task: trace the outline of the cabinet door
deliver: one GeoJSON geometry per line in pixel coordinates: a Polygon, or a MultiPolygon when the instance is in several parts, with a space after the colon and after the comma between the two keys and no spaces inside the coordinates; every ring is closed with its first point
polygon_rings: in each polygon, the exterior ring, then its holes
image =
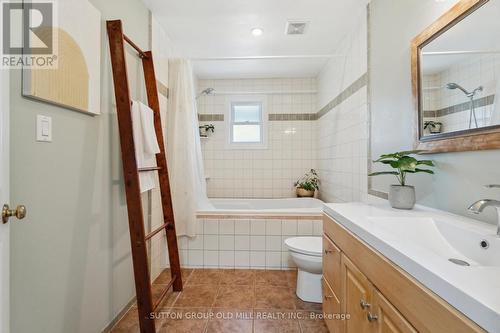
{"type": "Polygon", "coordinates": [[[415,333],[417,332],[411,325],[378,290],[373,290],[373,308],[370,312],[374,328],[373,333],[415,333]]]}
{"type": "Polygon", "coordinates": [[[341,294],[341,251],[327,236],[323,236],[323,248],[324,252],[323,261],[323,274],[324,278],[328,283],[338,298],[341,294]]]}
{"type": "Polygon", "coordinates": [[[343,285],[342,308],[344,313],[350,315],[350,319],[345,322],[345,333],[369,333],[373,329],[373,325],[368,319],[367,315],[371,307],[372,292],[373,288],[371,284],[368,280],[346,256],[342,254],[342,269],[343,285]]]}
{"type": "Polygon", "coordinates": [[[328,283],[324,278],[322,281],[324,299],[323,302],[323,309],[324,319],[330,333],[343,333],[344,325],[344,320],[343,320],[337,316],[341,313],[341,306],[340,302],[328,283]]]}

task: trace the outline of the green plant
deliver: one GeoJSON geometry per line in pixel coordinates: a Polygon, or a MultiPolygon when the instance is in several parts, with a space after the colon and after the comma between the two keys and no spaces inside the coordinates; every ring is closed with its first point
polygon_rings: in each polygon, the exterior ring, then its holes
{"type": "Polygon", "coordinates": [[[434,174],[434,171],[427,169],[422,169],[417,166],[423,165],[431,167],[435,166],[434,162],[430,160],[419,160],[409,155],[415,155],[424,152],[420,150],[413,151],[406,151],[389,154],[385,154],[380,156],[380,158],[373,163],[380,163],[388,165],[397,171],[388,171],[376,172],[369,174],[369,176],[390,175],[396,176],[401,186],[406,186],[406,177],[408,173],[423,173],[434,174]]]}
{"type": "Polygon", "coordinates": [[[430,127],[435,128],[440,127],[438,126],[442,126],[442,123],[441,122],[431,121],[428,121],[424,122],[424,129],[426,129],[430,127]]]}
{"type": "Polygon", "coordinates": [[[312,191],[319,190],[320,179],[319,178],[316,171],[312,168],[311,171],[307,173],[298,180],[294,185],[297,188],[301,188],[308,191],[312,191]]]}

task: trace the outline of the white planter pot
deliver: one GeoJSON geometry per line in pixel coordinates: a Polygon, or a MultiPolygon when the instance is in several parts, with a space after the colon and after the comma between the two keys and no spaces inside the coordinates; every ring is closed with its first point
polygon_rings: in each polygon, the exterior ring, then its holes
{"type": "Polygon", "coordinates": [[[415,187],[411,186],[391,185],[389,195],[389,201],[392,207],[397,209],[401,209],[410,210],[414,208],[416,201],[415,187]]]}

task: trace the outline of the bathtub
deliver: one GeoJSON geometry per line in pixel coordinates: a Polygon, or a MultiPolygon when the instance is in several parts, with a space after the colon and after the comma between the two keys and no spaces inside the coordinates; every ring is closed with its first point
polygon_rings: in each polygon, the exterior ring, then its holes
{"type": "Polygon", "coordinates": [[[320,218],[322,213],[323,203],[321,200],[312,198],[291,198],[287,199],[210,199],[210,207],[198,212],[198,217],[204,217],[217,216],[222,217],[226,215],[248,217],[248,216],[261,217],[284,217],[288,216],[304,218],[311,218],[311,216],[320,218]]]}
{"type": "Polygon", "coordinates": [[[181,263],[183,267],[199,268],[208,268],[265,269],[294,269],[295,266],[284,243],[287,238],[301,236],[318,236],[319,243],[323,232],[322,221],[322,212],[323,202],[317,199],[308,198],[300,199],[210,199],[210,205],[205,209],[199,211],[197,215],[197,236],[193,238],[181,237],[179,243],[181,263]]]}

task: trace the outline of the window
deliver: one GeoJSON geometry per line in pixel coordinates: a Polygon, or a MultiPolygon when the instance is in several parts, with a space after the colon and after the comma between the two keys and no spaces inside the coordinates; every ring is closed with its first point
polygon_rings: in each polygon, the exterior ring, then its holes
{"type": "Polygon", "coordinates": [[[248,101],[248,99],[244,101],[240,100],[234,100],[230,102],[230,123],[229,144],[235,148],[265,148],[266,127],[264,121],[265,117],[263,100],[258,100],[248,101]]]}

